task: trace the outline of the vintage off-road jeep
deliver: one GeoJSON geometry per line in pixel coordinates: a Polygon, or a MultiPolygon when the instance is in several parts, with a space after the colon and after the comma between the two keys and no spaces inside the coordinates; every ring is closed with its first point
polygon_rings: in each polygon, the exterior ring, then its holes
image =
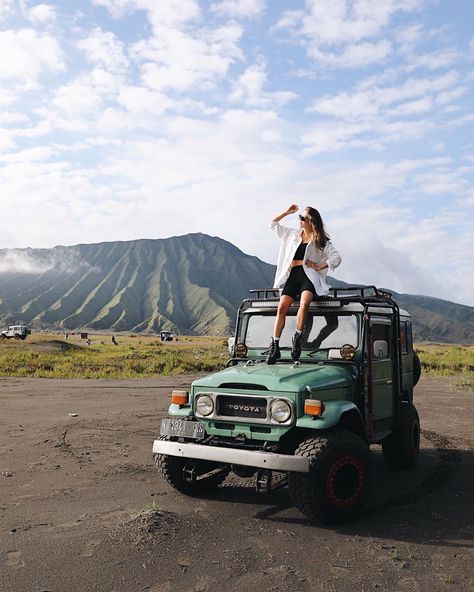
{"type": "Polygon", "coordinates": [[[389,293],[371,286],[353,288],[333,289],[327,298],[312,302],[304,331],[301,358],[295,363],[290,356],[290,338],[294,332],[298,301],[290,307],[280,345],[282,357],[274,366],[264,363],[278,303],[278,290],[253,290],[251,298],[244,300],[239,308],[231,357],[225,369],[192,382],[190,391],[173,391],[168,418],[162,420],[160,437],[152,444],[157,466],[164,479],[177,490],[192,495],[218,488],[231,471],[242,477],[255,476],[258,491],[270,491],[273,485],[287,483],[291,502],[309,519],[327,523],[347,520],[361,510],[369,495],[372,478],[370,444],[381,444],[384,458],[393,469],[413,468],[419,452],[420,430],[419,418],[413,403],[413,388],[420,376],[420,361],[413,351],[411,319],[408,313],[400,309],[389,293]]]}
{"type": "Polygon", "coordinates": [[[31,334],[31,328],[23,323],[17,323],[19,324],[9,326],[7,330],[2,331],[0,334],[0,339],[11,339],[13,338],[18,340],[20,339],[24,340],[27,336],[31,334]]]}

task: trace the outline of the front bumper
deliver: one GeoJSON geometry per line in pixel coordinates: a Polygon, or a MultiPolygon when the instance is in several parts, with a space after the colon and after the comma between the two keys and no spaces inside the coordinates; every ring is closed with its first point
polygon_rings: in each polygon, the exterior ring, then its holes
{"type": "Polygon", "coordinates": [[[267,452],[243,450],[216,446],[211,446],[199,444],[174,442],[163,440],[155,440],[153,444],[153,453],[179,457],[203,460],[229,464],[233,464],[279,471],[286,471],[306,473],[309,472],[309,459],[304,457],[267,452]]]}

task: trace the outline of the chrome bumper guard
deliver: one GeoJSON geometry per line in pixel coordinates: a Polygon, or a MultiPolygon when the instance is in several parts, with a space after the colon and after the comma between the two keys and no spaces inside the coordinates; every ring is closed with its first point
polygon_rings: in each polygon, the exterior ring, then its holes
{"type": "Polygon", "coordinates": [[[309,472],[309,459],[304,457],[267,452],[243,450],[216,446],[212,446],[190,443],[186,443],[172,442],[164,440],[155,440],[153,444],[153,453],[188,458],[219,462],[220,463],[233,464],[280,471],[300,472],[305,473],[309,472]]]}

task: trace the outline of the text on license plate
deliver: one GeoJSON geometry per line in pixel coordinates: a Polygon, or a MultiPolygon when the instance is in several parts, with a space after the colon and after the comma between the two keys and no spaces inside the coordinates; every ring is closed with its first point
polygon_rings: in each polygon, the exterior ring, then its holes
{"type": "Polygon", "coordinates": [[[161,420],[161,424],[160,435],[168,436],[185,437],[199,439],[203,439],[205,436],[205,429],[204,424],[194,421],[184,421],[181,419],[174,419],[166,418],[161,420]]]}

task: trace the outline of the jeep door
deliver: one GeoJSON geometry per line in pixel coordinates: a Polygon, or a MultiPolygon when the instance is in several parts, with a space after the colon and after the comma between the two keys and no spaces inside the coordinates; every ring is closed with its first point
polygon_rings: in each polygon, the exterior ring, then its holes
{"type": "Polygon", "coordinates": [[[369,335],[369,354],[371,362],[372,410],[373,427],[374,436],[381,437],[391,430],[394,406],[393,355],[392,317],[371,317],[369,323],[370,328],[369,335]]]}

